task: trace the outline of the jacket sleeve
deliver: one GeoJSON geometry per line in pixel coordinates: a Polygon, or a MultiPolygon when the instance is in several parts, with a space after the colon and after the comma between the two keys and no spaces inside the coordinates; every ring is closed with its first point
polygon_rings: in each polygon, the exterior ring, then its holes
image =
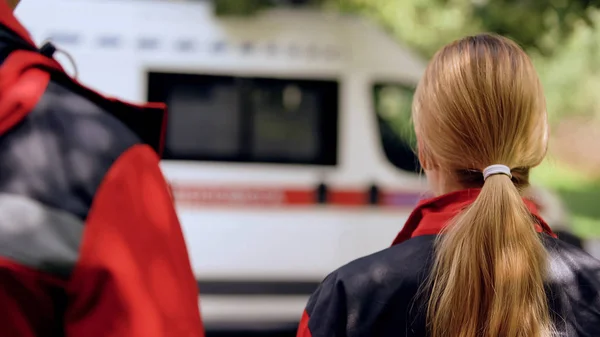
{"type": "Polygon", "coordinates": [[[342,337],[346,336],[347,317],[346,302],[346,297],[343,282],[339,281],[335,273],[328,276],[310,298],[301,319],[297,333],[297,337],[342,337]]]}
{"type": "Polygon", "coordinates": [[[176,336],[181,337],[198,337],[204,334],[199,312],[197,285],[191,269],[185,243],[168,188],[159,168],[159,159],[151,148],[145,145],[135,145],[122,154],[112,166],[98,188],[85,224],[79,258],[68,285],[69,302],[65,319],[65,332],[67,337],[129,337],[133,336],[156,337],[176,336]]]}

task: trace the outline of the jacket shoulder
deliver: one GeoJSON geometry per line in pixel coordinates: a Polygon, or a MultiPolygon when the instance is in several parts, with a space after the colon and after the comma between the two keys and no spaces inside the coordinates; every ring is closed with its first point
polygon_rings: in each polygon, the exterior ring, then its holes
{"type": "Polygon", "coordinates": [[[0,256],[19,264],[56,275],[65,276],[69,274],[78,257],[82,234],[96,191],[113,163],[125,150],[138,142],[137,138],[116,119],[88,100],[55,82],[49,82],[47,88],[33,109],[17,124],[0,136],[0,211],[11,216],[0,222],[1,245],[0,256]]]}
{"type": "Polygon", "coordinates": [[[380,291],[383,289],[378,285],[385,285],[390,283],[391,288],[406,286],[417,282],[426,277],[432,256],[433,252],[433,244],[436,236],[432,235],[416,237],[378,252],[353,261],[340,268],[335,272],[339,278],[343,280],[349,289],[363,292],[380,291]]]}
{"type": "Polygon", "coordinates": [[[559,331],[563,331],[569,336],[600,336],[600,262],[581,249],[559,240],[544,235],[543,241],[549,255],[549,298],[553,313],[557,315],[554,320],[559,331]]]}
{"type": "Polygon", "coordinates": [[[139,143],[139,139],[122,123],[91,101],[56,82],[50,81],[46,90],[32,111],[19,123],[0,138],[0,157],[2,161],[0,168],[0,192],[21,195],[55,208],[63,210],[85,220],[95,192],[105,174],[116,159],[127,149],[133,145],[139,143]]]}
{"type": "Polygon", "coordinates": [[[309,300],[306,310],[309,317],[309,327],[314,337],[332,335],[371,336],[374,330],[383,331],[407,332],[407,336],[418,336],[424,333],[421,320],[423,307],[422,299],[419,295],[423,282],[427,276],[431,265],[435,236],[420,236],[368,256],[353,261],[330,274],[309,300]]]}

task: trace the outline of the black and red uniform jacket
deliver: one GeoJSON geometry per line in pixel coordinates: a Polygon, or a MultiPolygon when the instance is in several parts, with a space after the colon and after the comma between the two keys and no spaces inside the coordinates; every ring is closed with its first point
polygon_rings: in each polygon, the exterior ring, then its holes
{"type": "Polygon", "coordinates": [[[159,155],[166,111],[163,105],[134,106],[104,97],[84,87],[68,76],[57,62],[36,48],[27,32],[17,21],[4,1],[0,2],[0,335],[8,337],[79,337],[198,337],[204,334],[198,307],[198,290],[191,268],[184,240],[168,188],[159,168],[159,155]]]}
{"type": "MultiPolygon", "coordinates": [[[[434,254],[434,241],[444,226],[463,209],[476,199],[479,189],[461,191],[422,201],[410,215],[404,227],[394,241],[392,247],[349,263],[329,275],[310,298],[300,324],[297,337],[422,337],[427,336],[426,323],[427,296],[417,296],[423,285],[430,271],[434,254]]],[[[600,262],[581,250],[557,239],[545,222],[540,218],[532,202],[525,200],[527,205],[536,221],[536,226],[549,253],[550,273],[547,284],[547,292],[553,319],[561,336],[600,336],[600,262]]]]}

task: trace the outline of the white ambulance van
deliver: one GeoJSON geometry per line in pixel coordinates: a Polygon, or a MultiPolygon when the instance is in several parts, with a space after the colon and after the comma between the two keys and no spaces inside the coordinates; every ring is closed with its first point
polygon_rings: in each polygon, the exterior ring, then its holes
{"type": "Polygon", "coordinates": [[[173,188],[178,212],[184,230],[194,270],[200,285],[202,313],[209,331],[221,328],[293,326],[299,319],[309,294],[329,272],[353,259],[388,247],[425,189],[410,144],[409,114],[413,90],[424,69],[424,63],[373,25],[355,17],[296,8],[270,10],[248,18],[215,17],[210,1],[184,2],[93,0],[25,0],[16,13],[39,43],[49,40],[73,57],[76,68],[61,53],[55,57],[83,83],[109,95],[136,102],[165,101],[170,107],[163,171],[173,188]]]}

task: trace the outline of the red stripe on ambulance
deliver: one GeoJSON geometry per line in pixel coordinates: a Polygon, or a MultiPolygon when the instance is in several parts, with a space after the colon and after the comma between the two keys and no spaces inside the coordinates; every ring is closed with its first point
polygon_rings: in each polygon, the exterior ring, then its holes
{"type": "MultiPolygon", "coordinates": [[[[317,189],[289,189],[274,187],[240,187],[218,186],[201,186],[181,185],[173,184],[172,189],[175,200],[179,205],[189,206],[216,205],[241,206],[274,206],[319,205],[317,189]]],[[[353,206],[371,206],[369,191],[354,189],[329,189],[326,194],[324,205],[353,206]]],[[[413,207],[421,196],[418,192],[382,192],[378,204],[380,206],[413,207]]]]}

